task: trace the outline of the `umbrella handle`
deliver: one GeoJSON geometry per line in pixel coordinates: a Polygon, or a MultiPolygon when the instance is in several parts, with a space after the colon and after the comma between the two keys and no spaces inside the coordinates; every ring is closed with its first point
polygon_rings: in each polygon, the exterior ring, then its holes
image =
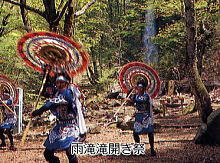
{"type": "Polygon", "coordinates": [[[5,106],[5,108],[9,110],[9,111],[15,115],[17,114],[8,106],[8,105],[3,102],[1,98],[0,99],[1,103],[5,106]]]}
{"type": "MultiPolygon", "coordinates": [[[[115,118],[117,114],[127,101],[126,99],[121,105],[115,113],[114,116],[115,118]]],[[[128,97],[132,94],[135,89],[130,90],[132,91],[126,96],[128,97]]]]}
{"type": "MultiPolygon", "coordinates": [[[[41,93],[42,93],[43,87],[46,81],[46,79],[49,73],[49,70],[47,69],[44,77],[42,83],[41,88],[40,88],[36,102],[34,106],[34,109],[31,111],[35,110],[36,110],[36,109],[38,105],[41,93]]],[[[31,122],[32,124],[32,119],[30,119],[24,131],[21,141],[21,146],[23,146],[25,142],[26,138],[30,128],[31,122]]]]}

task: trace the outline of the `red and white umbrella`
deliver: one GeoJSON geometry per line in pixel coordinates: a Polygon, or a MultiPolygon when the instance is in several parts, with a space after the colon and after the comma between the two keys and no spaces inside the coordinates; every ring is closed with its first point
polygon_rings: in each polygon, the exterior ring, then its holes
{"type": "Polygon", "coordinates": [[[160,90],[160,80],[158,75],[156,71],[151,67],[141,62],[131,62],[122,67],[122,68],[119,73],[119,82],[123,92],[128,93],[129,93],[130,90],[136,87],[137,83],[137,81],[142,80],[143,80],[148,84],[146,88],[146,90],[151,97],[152,98],[156,97],[158,94],[160,90]]]}
{"type": "Polygon", "coordinates": [[[18,92],[14,83],[7,77],[3,75],[0,75],[0,92],[1,96],[4,92],[8,92],[13,99],[13,104],[17,104],[18,102],[18,92]]]}
{"type": "Polygon", "coordinates": [[[82,46],[75,41],[69,38],[55,33],[49,32],[32,32],[25,35],[18,41],[17,48],[18,53],[29,66],[38,71],[43,72],[48,65],[51,69],[51,72],[55,73],[66,72],[71,76],[74,76],[82,72],[87,68],[89,61],[89,57],[87,53],[83,50],[82,46]]]}

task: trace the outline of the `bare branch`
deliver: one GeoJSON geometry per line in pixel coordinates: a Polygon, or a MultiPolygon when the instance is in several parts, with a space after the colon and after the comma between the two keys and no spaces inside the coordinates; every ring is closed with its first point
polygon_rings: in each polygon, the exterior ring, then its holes
{"type": "Polygon", "coordinates": [[[3,0],[6,2],[19,6],[31,11],[36,13],[45,18],[45,13],[41,11],[40,10],[29,6],[22,3],[16,2],[17,1],[7,0],[3,0]]]}
{"type": "MultiPolygon", "coordinates": [[[[28,32],[32,32],[33,30],[30,22],[28,16],[28,12],[24,7],[20,7],[20,11],[23,23],[25,27],[25,30],[28,32]]],[[[21,3],[26,5],[26,0],[20,0],[20,4],[21,3]]]]}
{"type": "Polygon", "coordinates": [[[69,1],[68,3],[67,1],[61,12],[57,18],[57,19],[53,21],[55,22],[59,22],[62,18],[68,6],[69,1]]]}
{"type": "MultiPolygon", "coordinates": [[[[7,24],[8,24],[8,20],[11,15],[10,13],[8,14],[7,15],[3,17],[0,29],[0,37],[3,36],[4,31],[5,32],[7,24]]],[[[11,11],[13,8],[13,6],[11,6],[10,9],[11,11]]]]}
{"type": "MultiPolygon", "coordinates": [[[[3,8],[4,4],[4,2],[3,2],[0,7],[0,9],[1,9],[3,8]]],[[[2,12],[2,10],[0,10],[0,16],[2,12]]]]}
{"type": "Polygon", "coordinates": [[[89,2],[80,10],[78,11],[74,14],[75,18],[76,16],[80,16],[80,15],[84,14],[87,9],[97,1],[95,0],[93,0],[89,2]]]}
{"type": "Polygon", "coordinates": [[[58,7],[58,10],[60,10],[64,2],[64,0],[61,0],[61,1],[58,7]]]}

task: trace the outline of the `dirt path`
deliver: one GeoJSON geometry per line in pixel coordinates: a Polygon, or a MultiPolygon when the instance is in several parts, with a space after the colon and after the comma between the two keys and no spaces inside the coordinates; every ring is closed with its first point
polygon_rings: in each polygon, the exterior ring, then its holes
{"type": "MultiPolygon", "coordinates": [[[[155,116],[155,121],[164,127],[156,128],[155,139],[155,148],[157,152],[157,156],[152,158],[149,154],[149,148],[148,139],[146,135],[141,135],[141,140],[145,145],[146,150],[144,156],[126,156],[122,155],[116,156],[100,156],[82,155],[78,156],[80,163],[86,163],[90,162],[95,163],[106,163],[110,162],[117,163],[134,163],[157,162],[211,162],[215,163],[220,162],[220,147],[215,147],[196,145],[193,143],[193,139],[197,131],[197,127],[200,122],[197,114],[182,115],[181,110],[169,109],[166,117],[155,116]]],[[[9,163],[13,162],[20,163],[45,162],[43,155],[44,148],[42,144],[47,137],[43,136],[41,137],[30,137],[24,147],[19,146],[19,139],[16,140],[17,151],[1,150],[0,153],[0,163],[9,163]]],[[[110,128],[102,127],[100,133],[96,134],[88,134],[86,142],[87,144],[108,143],[112,142],[116,143],[120,143],[129,144],[133,143],[132,131],[128,130],[123,131],[119,129],[115,128],[110,128]]],[[[55,154],[60,157],[62,163],[68,162],[64,152],[55,154]]]]}

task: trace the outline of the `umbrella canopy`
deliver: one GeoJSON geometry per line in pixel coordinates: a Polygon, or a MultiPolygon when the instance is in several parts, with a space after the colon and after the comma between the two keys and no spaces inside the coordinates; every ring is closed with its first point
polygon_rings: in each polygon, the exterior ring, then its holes
{"type": "Polygon", "coordinates": [[[157,73],[154,69],[147,65],[141,62],[131,62],[122,67],[122,68],[119,73],[119,82],[122,89],[124,93],[129,93],[130,90],[136,87],[138,81],[141,80],[145,81],[147,84],[146,90],[151,97],[152,98],[156,97],[160,90],[160,81],[159,77],[157,73]]]}
{"type": "Polygon", "coordinates": [[[84,71],[87,67],[89,62],[89,58],[87,53],[83,50],[81,45],[77,43],[73,40],[67,37],[50,32],[32,32],[25,35],[18,41],[17,48],[18,53],[21,57],[29,66],[38,71],[43,72],[48,65],[51,69],[51,72],[58,73],[63,72],[67,72],[70,76],[74,76],[84,71]]]}
{"type": "Polygon", "coordinates": [[[6,92],[9,93],[10,97],[14,98],[13,99],[13,104],[17,104],[18,102],[18,92],[14,83],[7,77],[3,75],[0,75],[0,93],[1,95],[6,92]]]}

